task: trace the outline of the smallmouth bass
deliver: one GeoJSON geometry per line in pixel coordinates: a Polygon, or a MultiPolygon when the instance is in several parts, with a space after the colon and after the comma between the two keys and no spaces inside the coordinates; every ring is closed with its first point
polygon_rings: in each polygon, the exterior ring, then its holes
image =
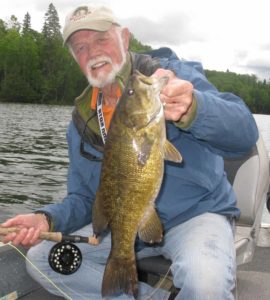
{"type": "Polygon", "coordinates": [[[160,92],[167,82],[168,78],[164,77],[159,79],[154,77],[147,77],[137,71],[135,71],[117,105],[110,125],[104,150],[100,182],[93,208],[93,224],[94,236],[99,237],[109,226],[111,230],[112,246],[105,269],[102,285],[102,296],[107,297],[124,293],[138,297],[138,283],[134,245],[137,234],[142,241],[149,243],[157,243],[162,241],[163,229],[155,208],[155,200],[159,192],[162,181],[164,169],[164,159],[176,162],[181,162],[182,158],[178,151],[166,138],[165,120],[163,106],[159,97],[160,92]]]}

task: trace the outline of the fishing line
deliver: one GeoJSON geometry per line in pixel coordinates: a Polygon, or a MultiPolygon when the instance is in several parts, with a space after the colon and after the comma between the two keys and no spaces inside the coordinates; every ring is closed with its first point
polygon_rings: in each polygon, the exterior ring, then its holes
{"type": "Polygon", "coordinates": [[[143,300],[152,300],[152,297],[155,296],[153,295],[157,293],[158,289],[160,289],[163,283],[164,283],[168,276],[171,270],[171,265],[168,270],[162,279],[159,283],[150,294],[151,295],[146,296],[143,300]]]}
{"type": "Polygon", "coordinates": [[[16,250],[35,270],[39,273],[55,288],[65,297],[69,300],[74,300],[69,296],[62,290],[48,277],[41,271],[40,271],[38,267],[24,255],[24,253],[10,242],[6,244],[3,244],[0,240],[0,246],[8,245],[9,246],[16,250]]]}
{"type": "MultiPolygon", "coordinates": [[[[45,274],[40,270],[39,269],[32,261],[28,259],[24,253],[10,242],[6,244],[2,243],[0,239],[0,247],[3,246],[7,245],[16,250],[32,267],[40,274],[56,289],[65,297],[69,300],[74,300],[69,296],[60,288],[45,274]]],[[[170,266],[168,270],[162,279],[150,294],[144,298],[142,299],[145,300],[151,300],[153,296],[157,293],[158,289],[161,288],[161,287],[167,278],[171,270],[171,268],[170,266]]],[[[67,288],[70,290],[71,290],[68,286],[67,288]]]]}

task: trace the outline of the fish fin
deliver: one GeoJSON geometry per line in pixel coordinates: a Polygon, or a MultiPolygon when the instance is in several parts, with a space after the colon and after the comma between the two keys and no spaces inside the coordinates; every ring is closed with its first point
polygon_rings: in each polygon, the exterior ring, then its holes
{"type": "Polygon", "coordinates": [[[102,234],[108,227],[108,223],[109,223],[105,213],[99,196],[97,195],[93,205],[92,218],[92,223],[94,236],[97,238],[99,238],[102,234]]]}
{"type": "Polygon", "coordinates": [[[133,295],[136,300],[138,293],[138,279],[136,265],[135,260],[135,256],[130,259],[114,257],[110,254],[105,268],[102,285],[102,297],[105,298],[105,297],[118,296],[123,293],[129,295],[133,295]]]}
{"type": "Polygon", "coordinates": [[[167,140],[166,141],[163,148],[164,148],[164,159],[167,160],[179,163],[183,162],[182,161],[182,157],[181,155],[174,145],[167,140]]]}
{"type": "Polygon", "coordinates": [[[154,141],[149,135],[145,133],[143,140],[143,141],[140,147],[137,148],[139,148],[138,159],[138,163],[143,166],[145,165],[150,155],[151,151],[154,141]]]}
{"type": "Polygon", "coordinates": [[[151,206],[151,210],[147,211],[144,216],[140,225],[139,224],[138,234],[140,239],[145,242],[150,243],[158,243],[162,241],[163,235],[163,228],[158,215],[157,214],[156,210],[152,207],[151,206]]]}

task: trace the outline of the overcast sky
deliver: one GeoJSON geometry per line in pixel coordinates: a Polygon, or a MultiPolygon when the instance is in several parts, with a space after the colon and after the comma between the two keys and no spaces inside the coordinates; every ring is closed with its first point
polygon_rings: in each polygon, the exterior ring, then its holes
{"type": "MultiPolygon", "coordinates": [[[[187,60],[201,61],[205,69],[226,71],[228,69],[234,72],[248,74],[254,74],[261,79],[270,80],[270,20],[268,4],[270,0],[158,0],[103,0],[94,2],[107,4],[111,7],[123,25],[128,27],[138,40],[154,47],[169,46],[176,52],[178,56],[187,60]]],[[[7,21],[13,13],[22,23],[25,13],[30,12],[32,28],[40,32],[44,22],[44,16],[50,3],[54,4],[59,16],[61,26],[63,27],[66,14],[79,5],[91,2],[76,0],[1,0],[0,18],[7,21]]]]}

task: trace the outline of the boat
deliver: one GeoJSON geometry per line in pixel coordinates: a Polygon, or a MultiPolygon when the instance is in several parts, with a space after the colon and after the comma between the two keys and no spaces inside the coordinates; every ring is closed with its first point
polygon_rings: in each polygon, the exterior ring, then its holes
{"type": "MultiPolygon", "coordinates": [[[[260,136],[255,146],[249,154],[237,159],[224,159],[225,170],[236,194],[237,200],[237,204],[241,211],[241,215],[236,225],[235,244],[237,256],[237,283],[234,291],[235,299],[242,300],[252,300],[256,299],[265,300],[269,300],[270,290],[270,223],[263,223],[262,220],[263,211],[270,210],[270,192],[269,157],[262,136],[260,136]]],[[[37,299],[42,300],[64,299],[47,292],[27,274],[25,266],[25,258],[21,255],[26,253],[26,249],[20,248],[21,254],[11,246],[2,244],[0,247],[0,300],[22,299],[27,300],[37,299]]],[[[170,300],[174,298],[180,291],[173,286],[170,270],[170,262],[162,257],[151,257],[137,261],[139,278],[157,287],[161,287],[171,291],[170,300]]]]}

